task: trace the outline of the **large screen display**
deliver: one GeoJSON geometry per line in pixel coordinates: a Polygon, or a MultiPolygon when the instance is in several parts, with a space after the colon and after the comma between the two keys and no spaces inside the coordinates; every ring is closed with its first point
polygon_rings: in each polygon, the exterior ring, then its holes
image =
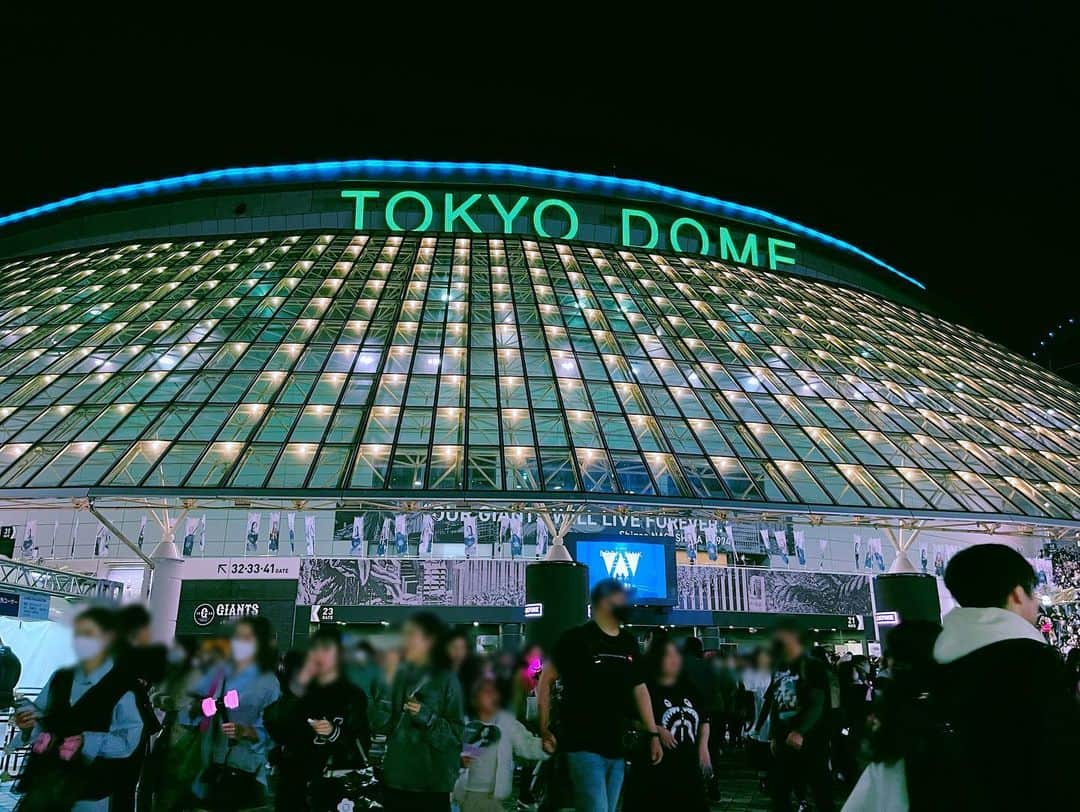
{"type": "Polygon", "coordinates": [[[606,578],[614,578],[624,583],[629,591],[631,603],[638,605],[674,605],[676,597],[674,541],[670,536],[655,536],[630,537],[604,533],[590,534],[569,534],[566,542],[575,560],[588,566],[590,590],[597,582],[606,578]]]}

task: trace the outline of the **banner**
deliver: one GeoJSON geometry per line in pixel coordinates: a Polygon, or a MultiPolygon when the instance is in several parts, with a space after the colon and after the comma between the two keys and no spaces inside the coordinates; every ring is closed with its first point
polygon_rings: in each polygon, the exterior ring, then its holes
{"type": "Polygon", "coordinates": [[[785,565],[789,564],[788,546],[785,532],[782,528],[774,531],[774,536],[779,553],[785,565]]]}
{"type": "Polygon", "coordinates": [[[315,556],[316,522],[316,515],[309,514],[304,517],[305,521],[305,532],[306,554],[309,556],[315,556]]]}
{"type": "Polygon", "coordinates": [[[20,557],[26,559],[33,559],[38,557],[38,549],[36,539],[37,523],[36,519],[31,519],[27,518],[24,530],[24,535],[20,551],[20,557]]]}
{"type": "Polygon", "coordinates": [[[288,536],[290,547],[290,553],[295,554],[295,518],[296,514],[290,511],[287,515],[288,536]]]}
{"type": "Polygon", "coordinates": [[[72,525],[70,555],[70,558],[74,558],[76,551],[76,545],[78,537],[79,524],[80,518],[80,511],[75,511],[74,520],[72,525]]]}
{"type": "Polygon", "coordinates": [[[94,546],[94,553],[95,557],[107,557],[109,553],[109,544],[111,539],[111,535],[107,529],[103,524],[99,523],[96,532],[94,546]]]}
{"type": "Polygon", "coordinates": [[[421,516],[421,523],[420,542],[418,550],[419,555],[425,557],[431,557],[433,550],[433,546],[435,535],[435,523],[434,516],[430,513],[423,513],[421,516]]]}
{"type": "Polygon", "coordinates": [[[796,555],[799,565],[805,567],[806,562],[805,536],[803,531],[799,530],[793,531],[796,555]]]}
{"type": "Polygon", "coordinates": [[[193,555],[195,543],[199,522],[199,518],[188,516],[185,521],[185,530],[182,545],[182,553],[183,557],[189,557],[193,555]]]}
{"type": "Polygon", "coordinates": [[[705,540],[706,554],[709,561],[717,561],[719,552],[717,537],[717,523],[714,521],[710,521],[704,524],[703,533],[705,540]]]}
{"type": "Polygon", "coordinates": [[[549,531],[547,525],[542,518],[537,517],[535,525],[535,557],[538,559],[543,559],[547,553],[549,541],[549,531]]]}
{"type": "Polygon", "coordinates": [[[145,533],[147,522],[147,515],[143,514],[140,519],[140,524],[137,539],[137,546],[139,550],[143,549],[145,538],[145,533]]]}
{"type": "Polygon", "coordinates": [[[366,555],[366,545],[364,541],[364,516],[360,514],[353,517],[350,545],[350,551],[353,555],[362,556],[366,555]]]}
{"type": "Polygon", "coordinates": [[[261,513],[255,512],[249,512],[247,517],[246,548],[247,552],[253,552],[257,551],[261,522],[261,513]]]}
{"type": "Polygon", "coordinates": [[[277,552],[279,548],[280,520],[280,512],[272,512],[270,515],[270,524],[268,540],[268,548],[270,552],[277,552]]]}
{"type": "Polygon", "coordinates": [[[688,562],[692,564],[696,562],[698,547],[697,529],[695,523],[691,521],[682,526],[683,543],[688,562]]]}
{"type": "Polygon", "coordinates": [[[198,544],[201,556],[205,554],[206,537],[207,527],[207,518],[205,513],[200,517],[199,530],[199,539],[198,544]]]}

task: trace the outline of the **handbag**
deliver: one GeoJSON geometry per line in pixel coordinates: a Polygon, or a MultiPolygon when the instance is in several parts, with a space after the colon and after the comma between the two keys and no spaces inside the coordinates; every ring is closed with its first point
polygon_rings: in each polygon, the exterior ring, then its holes
{"type": "Polygon", "coordinates": [[[359,741],[353,740],[363,763],[360,768],[334,769],[328,761],[319,779],[310,783],[309,790],[309,805],[312,812],[338,812],[343,809],[359,811],[383,809],[383,792],[372,765],[359,741]]]}
{"type": "Polygon", "coordinates": [[[208,789],[204,803],[209,809],[220,810],[238,810],[262,806],[265,799],[265,790],[254,774],[225,764],[213,764],[205,771],[203,780],[208,789]]]}

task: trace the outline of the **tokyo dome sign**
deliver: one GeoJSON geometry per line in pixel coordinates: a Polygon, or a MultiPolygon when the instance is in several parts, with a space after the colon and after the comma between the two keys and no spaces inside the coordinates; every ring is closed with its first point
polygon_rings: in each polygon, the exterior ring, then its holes
{"type": "Polygon", "coordinates": [[[387,229],[394,232],[418,232],[527,234],[541,238],[568,240],[582,239],[614,242],[626,248],[699,254],[734,263],[775,270],[796,264],[797,246],[793,241],[751,231],[733,232],[726,227],[687,216],[673,217],[641,208],[622,207],[614,218],[610,210],[591,202],[574,202],[558,197],[537,197],[478,191],[436,193],[414,189],[377,190],[369,189],[341,190],[341,198],[353,201],[355,229],[387,229]]]}

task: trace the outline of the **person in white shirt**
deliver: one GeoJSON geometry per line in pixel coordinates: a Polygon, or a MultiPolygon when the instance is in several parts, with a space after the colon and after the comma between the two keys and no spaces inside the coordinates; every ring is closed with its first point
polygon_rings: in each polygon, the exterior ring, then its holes
{"type": "Polygon", "coordinates": [[[502,812],[504,800],[512,794],[515,758],[541,762],[547,758],[540,738],[532,734],[508,712],[502,709],[500,696],[493,674],[483,674],[470,691],[462,757],[463,770],[454,789],[454,798],[460,806],[461,812],[502,812]]]}

